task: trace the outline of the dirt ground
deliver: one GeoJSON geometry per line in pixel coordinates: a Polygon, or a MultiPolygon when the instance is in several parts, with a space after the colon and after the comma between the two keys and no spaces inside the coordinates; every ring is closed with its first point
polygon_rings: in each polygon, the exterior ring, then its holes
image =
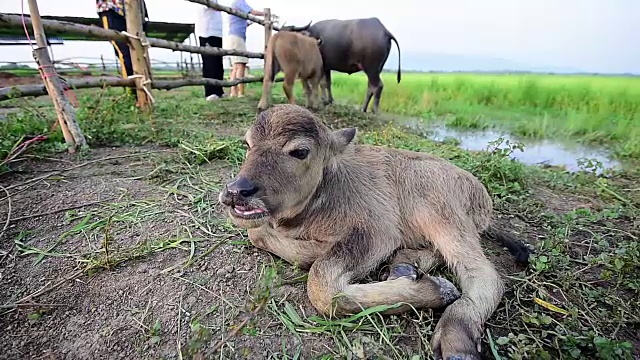
{"type": "MultiPolygon", "coordinates": [[[[0,293],[0,304],[21,303],[19,307],[1,309],[2,359],[35,358],[57,359],[122,358],[178,359],[178,338],[183,349],[191,347],[204,352],[241,321],[253,303],[263,265],[280,264],[285,284],[275,289],[270,304],[280,304],[286,300],[307,317],[316,314],[307,299],[303,280],[289,282],[301,275],[267,253],[253,248],[242,233],[229,233],[225,218],[216,204],[218,185],[232,174],[222,163],[205,165],[198,185],[195,174],[186,186],[169,182],[159,183],[153,180],[153,173],[163,161],[175,154],[175,150],[156,148],[104,148],[95,150],[90,158],[70,163],[63,154],[53,159],[28,161],[20,165],[18,172],[0,179],[3,185],[13,193],[10,214],[5,206],[0,212],[0,219],[13,218],[0,246],[0,278],[3,284],[0,293]],[[212,330],[212,340],[205,341],[193,327],[197,322],[212,330]],[[97,264],[91,275],[78,270],[89,262],[97,264]],[[80,164],[87,164],[68,171],[61,171],[80,164]],[[41,262],[36,263],[39,254],[44,254],[41,262]],[[200,348],[198,340],[207,344],[200,348]]],[[[331,337],[313,336],[299,337],[284,329],[277,317],[268,310],[261,312],[222,349],[229,358],[268,358],[301,348],[304,359],[331,353],[334,346],[331,337]]],[[[398,345],[410,354],[418,354],[423,345],[419,333],[405,333],[398,345]]],[[[365,332],[354,337],[368,343],[369,358],[375,354],[376,345],[371,334],[365,332]]],[[[502,268],[515,266],[511,257],[502,253],[496,258],[502,268]]]]}
{"type": "MultiPolygon", "coordinates": [[[[227,242],[247,240],[240,234],[230,236],[216,228],[224,223],[217,208],[205,209],[198,215],[183,195],[170,196],[165,187],[143,179],[155,169],[151,157],[160,158],[166,154],[156,149],[108,149],[97,150],[91,159],[106,157],[115,159],[97,162],[25,185],[26,181],[70,165],[62,161],[37,161],[24,164],[19,176],[1,180],[5,187],[21,193],[12,198],[10,218],[26,218],[12,222],[2,242],[2,257],[0,303],[9,304],[38,292],[44,292],[35,301],[46,306],[32,305],[6,310],[0,319],[3,348],[0,359],[31,358],[177,358],[176,339],[181,339],[183,348],[194,338],[190,327],[196,320],[220,333],[237,324],[236,317],[244,311],[262,265],[274,262],[269,255],[245,245],[232,245],[227,242]],[[53,248],[52,244],[67,230],[64,209],[90,204],[76,209],[77,216],[92,215],[90,221],[105,219],[99,202],[122,205],[113,212],[116,217],[131,208],[131,218],[113,219],[112,233],[105,228],[100,231],[79,230],[53,248]],[[120,253],[129,258],[131,248],[151,246],[156,249],[143,249],[140,258],[107,267],[106,262],[96,268],[95,275],[77,274],[78,264],[99,256],[106,240],[114,262],[120,253]],[[33,256],[16,256],[8,239],[17,238],[22,231],[29,231],[22,239],[24,248],[47,250],[49,254],[36,266],[33,256]],[[188,268],[181,265],[189,256],[191,246],[201,251],[213,249],[210,254],[199,258],[197,252],[188,268]],[[163,241],[174,243],[167,246],[158,244],[163,241]]],[[[251,350],[245,355],[261,357],[280,347],[283,340],[291,348],[297,343],[294,337],[280,334],[278,329],[269,330],[273,319],[262,313],[255,320],[264,331],[259,340],[252,336],[238,337],[231,343],[235,351],[251,350]]],[[[281,297],[310,308],[301,283],[280,288],[281,297]]],[[[213,165],[209,171],[208,181],[218,181],[227,174],[213,165]]],[[[322,344],[305,342],[305,352],[323,351],[322,344]]],[[[214,200],[217,194],[212,187],[201,195],[214,200]]],[[[0,217],[5,218],[8,210],[3,207],[0,217]]]]}

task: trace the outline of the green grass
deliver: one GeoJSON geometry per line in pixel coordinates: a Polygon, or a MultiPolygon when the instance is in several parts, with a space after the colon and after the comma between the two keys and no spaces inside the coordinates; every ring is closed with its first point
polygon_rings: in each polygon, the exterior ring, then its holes
{"type": "MultiPolygon", "coordinates": [[[[592,76],[444,74],[405,73],[400,84],[396,83],[395,74],[385,72],[382,77],[385,85],[380,106],[382,111],[397,114],[416,116],[432,119],[447,115],[454,118],[448,121],[449,125],[472,128],[495,126],[508,130],[521,137],[536,138],[569,137],[592,144],[603,144],[613,149],[618,157],[640,157],[640,78],[592,76]]],[[[334,99],[360,105],[364,99],[367,80],[363,73],[348,75],[334,73],[332,78],[334,99]]]]}

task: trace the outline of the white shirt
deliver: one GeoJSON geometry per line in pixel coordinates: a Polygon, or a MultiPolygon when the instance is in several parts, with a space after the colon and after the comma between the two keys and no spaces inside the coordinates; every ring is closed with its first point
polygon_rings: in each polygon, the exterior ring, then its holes
{"type": "MultiPolygon", "coordinates": [[[[195,24],[195,35],[199,37],[208,37],[213,36],[222,37],[223,24],[221,12],[210,8],[205,6],[201,6],[198,10],[196,19],[195,24]]],[[[215,0],[213,0],[214,3],[219,3],[215,0]]]]}

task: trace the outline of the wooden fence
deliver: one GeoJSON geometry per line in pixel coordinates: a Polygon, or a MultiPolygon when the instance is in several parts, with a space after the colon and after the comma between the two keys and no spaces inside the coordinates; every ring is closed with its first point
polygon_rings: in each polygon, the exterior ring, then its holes
{"type": "MultiPolygon", "coordinates": [[[[75,119],[75,111],[66,98],[63,87],[80,89],[108,86],[130,87],[136,89],[141,109],[148,110],[152,107],[153,100],[150,89],[162,89],[167,90],[185,86],[201,86],[207,84],[228,87],[244,83],[261,82],[264,77],[239,78],[229,81],[205,78],[154,81],[147,48],[154,47],[199,54],[221,56],[238,55],[250,58],[264,58],[264,52],[254,52],[188,45],[162,39],[147,37],[142,28],[142,8],[140,0],[125,0],[127,32],[123,32],[64,21],[42,19],[38,9],[37,0],[28,0],[30,17],[0,13],[0,23],[21,27],[25,24],[32,27],[37,46],[33,53],[44,83],[35,85],[23,85],[0,88],[0,101],[16,97],[35,96],[48,94],[54,103],[59,123],[70,153],[74,153],[77,147],[86,146],[86,140],[75,119]],[[134,75],[124,79],[103,77],[77,80],[69,80],[63,85],[49,56],[45,34],[45,30],[79,33],[98,39],[109,40],[118,40],[127,42],[130,49],[134,75]]],[[[277,31],[281,28],[273,24],[270,8],[265,9],[264,19],[206,0],[185,0],[236,16],[262,25],[265,29],[265,49],[273,30],[277,31]]]]}

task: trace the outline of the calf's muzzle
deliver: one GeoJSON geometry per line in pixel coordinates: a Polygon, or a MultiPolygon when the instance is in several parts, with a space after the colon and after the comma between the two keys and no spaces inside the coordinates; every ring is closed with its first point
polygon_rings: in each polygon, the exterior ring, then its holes
{"type": "Polygon", "coordinates": [[[256,194],[259,190],[259,187],[246,177],[241,176],[230,182],[226,186],[227,191],[230,195],[235,196],[239,196],[245,198],[251,197],[251,196],[256,194]]]}

